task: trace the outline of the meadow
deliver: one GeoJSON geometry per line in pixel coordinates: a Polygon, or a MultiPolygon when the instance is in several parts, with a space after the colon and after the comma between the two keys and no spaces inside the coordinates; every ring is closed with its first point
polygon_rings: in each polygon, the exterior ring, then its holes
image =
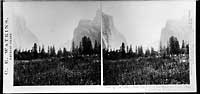
{"type": "Polygon", "coordinates": [[[65,57],[65,58],[58,57],[42,59],[22,60],[15,60],[14,63],[14,86],[18,86],[41,85],[100,85],[101,73],[100,74],[101,71],[100,58],[96,56],[87,56],[81,57],[82,56],[74,58],[69,58],[65,57]]]}
{"type": "Polygon", "coordinates": [[[163,58],[161,57],[136,57],[124,59],[113,59],[115,60],[109,59],[104,59],[103,66],[103,73],[104,85],[153,85],[172,84],[188,84],[190,83],[189,76],[189,57],[187,56],[176,56],[174,57],[163,58]]]}

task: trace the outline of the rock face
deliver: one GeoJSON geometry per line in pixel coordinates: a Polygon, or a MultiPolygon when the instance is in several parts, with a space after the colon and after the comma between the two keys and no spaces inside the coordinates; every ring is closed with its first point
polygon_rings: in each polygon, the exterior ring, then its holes
{"type": "Polygon", "coordinates": [[[111,49],[116,48],[114,49],[119,48],[120,48],[120,47],[123,41],[126,45],[127,44],[126,41],[125,37],[119,32],[117,30],[114,25],[113,18],[113,17],[104,13],[102,13],[102,36],[103,34],[102,38],[102,42],[103,48],[111,49]]]}
{"type": "Polygon", "coordinates": [[[95,41],[96,39],[98,43],[101,43],[101,22],[102,24],[102,42],[103,48],[119,48],[123,41],[126,45],[126,41],[123,35],[119,32],[116,29],[113,22],[113,17],[101,12],[101,10],[97,10],[96,15],[93,20],[80,20],[78,25],[76,29],[75,28],[73,38],[74,44],[75,46],[79,46],[80,42],[82,38],[82,37],[86,36],[90,38],[92,42],[93,47],[95,43],[95,41]],[[102,22],[101,20],[102,18],[102,22]]]}
{"type": "Polygon", "coordinates": [[[13,15],[13,17],[11,18],[13,18],[12,22],[13,26],[13,34],[14,48],[21,49],[30,49],[32,48],[34,43],[39,43],[38,38],[31,32],[27,26],[24,18],[20,16],[13,15]]]}
{"type": "Polygon", "coordinates": [[[169,20],[166,22],[166,26],[162,29],[161,36],[160,40],[162,48],[164,46],[166,47],[170,37],[173,36],[177,37],[177,38],[179,42],[180,47],[182,43],[182,39],[183,40],[187,43],[191,43],[193,39],[194,30],[193,29],[192,24],[189,19],[184,18],[180,20],[169,20]]]}
{"type": "Polygon", "coordinates": [[[101,41],[101,17],[100,10],[98,10],[94,19],[93,20],[89,20],[85,19],[80,20],[78,26],[75,28],[72,41],[74,41],[75,48],[77,45],[78,47],[83,37],[86,36],[90,38],[92,42],[93,47],[94,47],[95,41],[96,40],[100,45],[101,41]]]}

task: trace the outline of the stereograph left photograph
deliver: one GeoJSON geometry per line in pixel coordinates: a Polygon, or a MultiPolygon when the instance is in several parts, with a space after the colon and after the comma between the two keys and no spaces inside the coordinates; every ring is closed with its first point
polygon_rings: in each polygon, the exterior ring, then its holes
{"type": "Polygon", "coordinates": [[[16,86],[49,85],[101,85],[101,44],[100,37],[101,39],[100,22],[100,13],[99,2],[34,2],[18,2],[17,4],[13,4],[11,14],[12,14],[11,18],[13,29],[14,70],[13,85],[16,86]]]}

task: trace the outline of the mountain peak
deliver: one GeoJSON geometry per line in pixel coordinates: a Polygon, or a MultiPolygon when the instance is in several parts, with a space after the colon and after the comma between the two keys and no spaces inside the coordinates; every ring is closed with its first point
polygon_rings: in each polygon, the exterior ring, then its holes
{"type": "Polygon", "coordinates": [[[117,30],[114,25],[113,21],[113,17],[109,15],[104,13],[99,9],[96,11],[96,15],[93,20],[80,19],[79,24],[77,27],[74,31],[74,33],[72,41],[74,41],[75,46],[79,46],[80,42],[82,39],[82,37],[86,36],[90,38],[92,42],[93,47],[94,46],[95,40],[99,43],[101,43],[101,21],[102,23],[102,31],[103,35],[102,38],[103,44],[102,42],[103,48],[113,49],[111,48],[119,48],[123,41],[126,45],[126,40],[124,36],[119,32],[117,30]],[[102,17],[102,22],[101,20],[102,17]]]}
{"type": "Polygon", "coordinates": [[[14,39],[14,48],[21,49],[31,49],[34,43],[39,43],[39,41],[37,37],[35,37],[37,36],[33,34],[27,26],[25,18],[23,16],[19,16],[14,14],[12,16],[13,20],[12,18],[13,21],[12,22],[14,30],[13,33],[14,37],[13,35],[14,39]]]}
{"type": "MultiPolygon", "coordinates": [[[[94,48],[95,40],[100,44],[101,42],[101,25],[100,21],[101,23],[100,19],[101,21],[100,16],[102,16],[98,13],[96,13],[96,15],[93,20],[83,19],[80,20],[78,25],[74,31],[73,35],[73,39],[71,40],[75,43],[74,44],[76,48],[78,46],[79,48],[79,45],[83,37],[85,36],[90,38],[93,46],[94,48]]],[[[97,12],[99,12],[98,9],[97,12]]]]}
{"type": "Polygon", "coordinates": [[[102,38],[103,42],[103,48],[111,49],[118,48],[121,46],[122,42],[126,44],[127,44],[125,37],[118,31],[114,25],[113,17],[105,13],[102,13],[102,27],[103,31],[102,29],[103,34],[102,38]]]}
{"type": "Polygon", "coordinates": [[[186,19],[182,19],[184,18],[177,20],[171,19],[167,20],[165,27],[162,29],[161,34],[160,40],[162,48],[164,46],[166,47],[170,37],[173,36],[177,37],[178,40],[180,45],[182,44],[182,40],[183,40],[188,43],[191,39],[191,37],[193,33],[193,31],[192,24],[189,24],[188,20],[186,19]]]}

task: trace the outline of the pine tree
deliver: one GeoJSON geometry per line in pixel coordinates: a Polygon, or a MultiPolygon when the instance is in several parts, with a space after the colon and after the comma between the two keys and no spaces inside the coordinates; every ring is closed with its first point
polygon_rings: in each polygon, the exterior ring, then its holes
{"type": "Polygon", "coordinates": [[[92,45],[91,41],[89,37],[84,36],[82,39],[82,44],[83,50],[83,54],[87,55],[88,53],[90,55],[93,51],[92,45]]]}
{"type": "Polygon", "coordinates": [[[19,56],[19,53],[17,49],[14,49],[14,59],[17,60],[18,60],[19,56]]]}
{"type": "Polygon", "coordinates": [[[50,47],[48,45],[48,51],[47,52],[49,58],[50,56],[50,47]]]}
{"type": "Polygon", "coordinates": [[[186,47],[186,54],[189,54],[189,44],[187,44],[186,47]]]}
{"type": "Polygon", "coordinates": [[[41,51],[41,58],[44,58],[45,57],[45,53],[44,46],[43,44],[41,51]]]}
{"type": "Polygon", "coordinates": [[[145,56],[148,57],[146,56],[150,56],[150,50],[147,48],[145,52],[145,56]]]}
{"type": "Polygon", "coordinates": [[[38,58],[37,44],[35,42],[34,45],[32,49],[33,58],[35,59],[38,58]]]}
{"type": "Polygon", "coordinates": [[[52,50],[52,56],[56,56],[55,47],[53,45],[52,50]]]}
{"type": "Polygon", "coordinates": [[[61,57],[62,55],[63,54],[61,49],[59,49],[57,53],[57,57],[61,57]]]}
{"type": "Polygon", "coordinates": [[[39,50],[38,52],[40,55],[41,51],[41,47],[39,45],[39,50]]]}
{"type": "Polygon", "coordinates": [[[129,49],[128,44],[126,48],[126,53],[128,53],[129,49]]]}
{"type": "Polygon", "coordinates": [[[151,56],[155,56],[155,52],[153,47],[151,47],[151,56]]]}
{"type": "Polygon", "coordinates": [[[101,45],[99,43],[98,45],[97,53],[100,57],[101,53],[101,45]]]}
{"type": "Polygon", "coordinates": [[[136,45],[135,50],[136,56],[138,56],[138,47],[136,45]]]}
{"type": "Polygon", "coordinates": [[[122,41],[122,44],[120,48],[120,50],[122,58],[126,57],[125,56],[125,45],[122,41]]]}
{"type": "Polygon", "coordinates": [[[80,42],[79,47],[78,51],[79,49],[78,53],[79,51],[79,55],[81,55],[83,50],[82,42],[80,42]]]}
{"type": "Polygon", "coordinates": [[[98,44],[96,40],[95,39],[94,51],[95,54],[99,53],[98,52],[98,44]]]}
{"type": "Polygon", "coordinates": [[[73,40],[72,42],[72,51],[74,54],[75,50],[75,44],[73,40]]]}
{"type": "Polygon", "coordinates": [[[67,53],[66,48],[63,48],[63,57],[66,57],[67,55],[67,53]]]}
{"type": "Polygon", "coordinates": [[[170,45],[168,41],[167,42],[167,46],[166,51],[167,55],[170,55],[170,45]]]}
{"type": "Polygon", "coordinates": [[[160,46],[159,49],[161,55],[163,52],[162,43],[160,41],[160,46]]]}
{"type": "Polygon", "coordinates": [[[171,36],[169,40],[170,52],[171,55],[176,55],[174,54],[178,55],[180,52],[180,51],[179,43],[176,37],[172,36],[171,36]]]}
{"type": "Polygon", "coordinates": [[[144,55],[143,51],[143,47],[141,46],[139,46],[138,49],[138,56],[143,56],[144,55]]]}
{"type": "Polygon", "coordinates": [[[185,54],[185,44],[183,39],[182,41],[182,45],[181,50],[181,54],[185,54]]]}
{"type": "Polygon", "coordinates": [[[132,48],[132,45],[130,45],[129,50],[128,54],[129,53],[131,56],[133,52],[132,48]]]}

